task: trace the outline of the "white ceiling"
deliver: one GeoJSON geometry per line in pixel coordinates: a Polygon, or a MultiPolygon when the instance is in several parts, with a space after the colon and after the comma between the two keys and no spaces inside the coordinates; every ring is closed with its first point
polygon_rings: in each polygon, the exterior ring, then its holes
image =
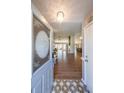
{"type": "Polygon", "coordinates": [[[81,31],[81,27],[83,20],[84,22],[84,17],[90,12],[92,11],[92,5],[93,1],[91,0],[32,0],[32,1],[36,7],[40,10],[41,14],[43,15],[53,28],[55,32],[55,36],[56,38],[61,36],[63,39],[63,37],[67,37],[68,35],[76,33],[81,31]],[[57,12],[59,11],[63,11],[64,13],[64,20],[62,24],[60,24],[56,21],[57,19],[57,12]]]}

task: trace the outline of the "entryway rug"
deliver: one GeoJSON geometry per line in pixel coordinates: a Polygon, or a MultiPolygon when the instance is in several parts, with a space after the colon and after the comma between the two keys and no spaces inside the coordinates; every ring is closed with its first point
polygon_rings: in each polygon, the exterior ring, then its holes
{"type": "Polygon", "coordinates": [[[83,86],[84,88],[84,84],[80,81],[82,80],[68,80],[62,79],[64,80],[56,79],[53,84],[53,89],[52,93],[85,93],[84,90],[83,86]]]}

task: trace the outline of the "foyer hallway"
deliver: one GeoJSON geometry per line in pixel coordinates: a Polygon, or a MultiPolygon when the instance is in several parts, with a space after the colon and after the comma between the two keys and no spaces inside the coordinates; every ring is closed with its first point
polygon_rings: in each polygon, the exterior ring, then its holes
{"type": "Polygon", "coordinates": [[[54,78],[57,79],[79,79],[79,81],[82,77],[82,64],[81,55],[83,54],[76,52],[73,54],[68,54],[66,51],[58,50],[58,59],[54,67],[54,78]]]}
{"type": "MultiPolygon", "coordinates": [[[[34,19],[36,16],[36,20],[33,20],[33,49],[32,48],[33,54],[32,52],[33,58],[33,65],[32,63],[33,71],[37,66],[37,70],[34,71],[32,75],[32,93],[51,93],[53,90],[53,93],[84,93],[85,89],[85,86],[81,86],[80,83],[84,84],[83,80],[86,73],[83,71],[85,66],[84,62],[81,60],[81,56],[85,58],[84,50],[84,46],[86,42],[84,42],[85,38],[84,28],[88,23],[92,21],[92,0],[41,0],[32,0],[32,5],[33,15],[34,19]],[[55,61],[57,57],[57,61],[55,63],[55,61]],[[77,50],[78,52],[74,51],[77,50]],[[57,53],[58,57],[56,55],[57,53]],[[65,50],[67,51],[62,51],[65,50]]],[[[88,77],[89,82],[91,81],[90,77],[89,79],[88,77]]],[[[88,63],[91,63],[90,60],[88,59],[89,61],[88,63]]],[[[91,90],[92,86],[91,87],[89,86],[91,90]]],[[[88,54],[88,58],[90,58],[88,54]]],[[[92,93],[92,89],[91,92],[92,93]]]]}

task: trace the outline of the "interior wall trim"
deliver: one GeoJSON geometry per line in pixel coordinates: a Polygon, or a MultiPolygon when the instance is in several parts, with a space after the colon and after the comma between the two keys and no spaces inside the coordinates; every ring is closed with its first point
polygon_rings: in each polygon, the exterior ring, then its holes
{"type": "Polygon", "coordinates": [[[81,80],[84,85],[84,91],[86,91],[86,93],[90,93],[89,89],[88,88],[86,83],[83,78],[81,80]]]}

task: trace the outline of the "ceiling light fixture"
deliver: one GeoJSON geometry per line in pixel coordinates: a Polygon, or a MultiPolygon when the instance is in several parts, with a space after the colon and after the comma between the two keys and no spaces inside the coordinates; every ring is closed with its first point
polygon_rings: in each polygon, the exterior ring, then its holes
{"type": "Polygon", "coordinates": [[[63,11],[58,11],[57,14],[57,21],[61,23],[62,23],[63,19],[64,19],[64,15],[63,11]]]}
{"type": "Polygon", "coordinates": [[[82,37],[80,37],[80,40],[82,40],[82,37]]]}

